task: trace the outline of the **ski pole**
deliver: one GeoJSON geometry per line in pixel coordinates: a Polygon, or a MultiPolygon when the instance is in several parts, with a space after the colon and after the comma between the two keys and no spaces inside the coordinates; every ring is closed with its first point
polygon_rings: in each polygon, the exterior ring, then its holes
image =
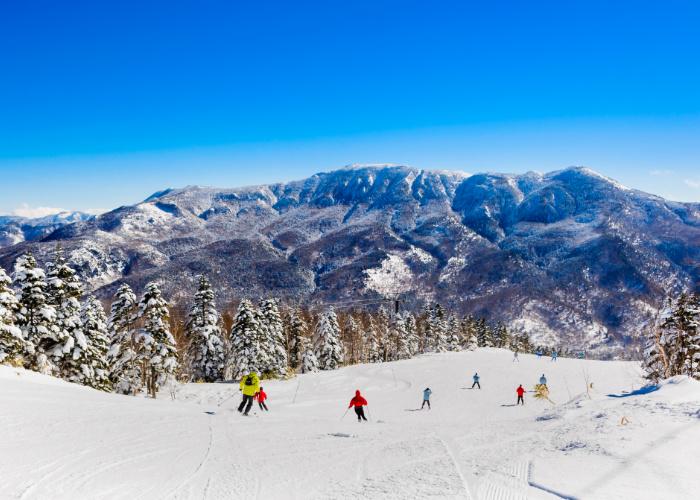
{"type": "Polygon", "coordinates": [[[342,416],[340,420],[342,421],[344,417],[345,417],[348,412],[350,408],[347,408],[342,416]]]}

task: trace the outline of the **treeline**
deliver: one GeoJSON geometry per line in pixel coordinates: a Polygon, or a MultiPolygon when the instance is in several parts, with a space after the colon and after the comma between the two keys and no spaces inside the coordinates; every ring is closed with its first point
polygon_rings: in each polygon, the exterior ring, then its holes
{"type": "Polygon", "coordinates": [[[408,359],[420,353],[470,350],[480,347],[501,347],[527,353],[534,350],[527,335],[512,335],[502,323],[492,325],[483,318],[457,317],[438,304],[431,305],[417,315],[407,312],[391,315],[386,309],[337,312],[331,307],[319,312],[313,309],[283,305],[270,297],[255,303],[247,299],[240,300],[234,315],[224,319],[217,308],[213,291],[206,277],[201,276],[189,310],[179,322],[171,318],[172,311],[156,283],[149,283],[139,298],[127,284],[122,284],[114,296],[108,318],[96,297],[85,294],[77,274],[65,261],[61,249],[57,247],[54,259],[42,270],[30,253],[17,258],[11,279],[0,267],[0,363],[23,367],[102,390],[130,394],[146,392],[154,397],[163,386],[172,380],[213,382],[238,379],[246,371],[253,370],[265,377],[285,377],[295,373],[337,369],[343,365],[408,359]]]}
{"type": "Polygon", "coordinates": [[[700,380],[700,295],[685,293],[674,299],[670,299],[668,304],[654,324],[648,337],[644,355],[644,367],[647,374],[647,378],[654,381],[678,375],[685,375],[700,380]]]}

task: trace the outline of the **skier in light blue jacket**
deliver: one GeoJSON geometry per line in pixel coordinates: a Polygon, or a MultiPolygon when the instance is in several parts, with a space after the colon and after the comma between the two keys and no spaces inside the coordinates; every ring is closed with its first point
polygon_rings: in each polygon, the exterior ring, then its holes
{"type": "Polygon", "coordinates": [[[423,402],[421,408],[422,409],[427,404],[429,409],[431,409],[430,401],[430,397],[432,393],[432,392],[430,388],[426,388],[423,393],[423,402]]]}

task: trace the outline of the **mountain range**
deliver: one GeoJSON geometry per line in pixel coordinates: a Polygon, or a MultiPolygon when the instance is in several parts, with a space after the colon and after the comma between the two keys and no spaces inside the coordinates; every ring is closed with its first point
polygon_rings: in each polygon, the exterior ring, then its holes
{"type": "Polygon", "coordinates": [[[221,305],[240,297],[276,296],[290,302],[345,308],[355,305],[376,306],[378,299],[399,296],[403,308],[414,309],[436,300],[455,312],[474,314],[506,322],[512,330],[529,332],[535,342],[558,344],[595,351],[600,356],[624,355],[639,345],[639,337],[670,294],[700,287],[700,204],[674,202],[629,188],[581,166],[544,174],[532,172],[520,175],[489,173],[470,175],[458,172],[422,170],[400,165],[354,166],[315,175],[300,181],[231,189],[192,186],[155,193],[137,205],[124,206],[98,216],[81,216],[61,224],[39,226],[0,219],[0,235],[25,227],[42,227],[36,232],[22,230],[23,238],[0,237],[0,264],[10,271],[17,255],[31,250],[41,263],[50,259],[57,242],[90,287],[105,299],[124,281],[140,291],[148,280],[159,280],[171,301],[181,305],[192,296],[199,273],[209,275],[221,305]]]}

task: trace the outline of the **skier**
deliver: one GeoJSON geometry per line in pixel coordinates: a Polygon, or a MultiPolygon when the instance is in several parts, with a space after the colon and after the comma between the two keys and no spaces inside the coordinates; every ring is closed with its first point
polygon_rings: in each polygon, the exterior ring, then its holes
{"type": "Polygon", "coordinates": [[[362,420],[367,421],[367,419],[364,414],[363,406],[365,406],[368,404],[365,398],[362,397],[359,390],[356,390],[355,397],[352,398],[348,407],[348,409],[354,406],[354,410],[358,418],[358,422],[361,422],[362,420]]]}
{"type": "Polygon", "coordinates": [[[542,355],[542,351],[538,348],[535,354],[536,354],[537,358],[540,359],[542,355]]]}
{"type": "Polygon", "coordinates": [[[522,386],[521,384],[516,390],[516,392],[518,397],[516,405],[521,403],[524,405],[524,397],[525,390],[522,386]]]}
{"type": "Polygon", "coordinates": [[[547,382],[547,380],[544,374],[543,373],[539,380],[539,383],[540,385],[544,385],[546,388],[547,382]]]}
{"type": "Polygon", "coordinates": [[[249,371],[242,376],[240,383],[240,390],[242,393],[242,400],[238,408],[238,412],[246,416],[248,415],[253,403],[254,396],[259,390],[259,379],[257,375],[254,371],[249,371]]]}
{"type": "Polygon", "coordinates": [[[551,361],[557,361],[557,359],[558,355],[556,350],[552,350],[551,361]]]}
{"type": "Polygon", "coordinates": [[[260,386],[260,390],[256,393],[255,398],[258,402],[259,406],[261,410],[270,411],[265,403],[265,402],[267,398],[267,394],[264,391],[262,386],[260,386]]]}
{"type": "Polygon", "coordinates": [[[430,397],[432,393],[431,389],[430,388],[426,388],[423,393],[423,402],[421,408],[422,410],[426,403],[427,403],[429,409],[431,409],[430,401],[430,397]]]}
{"type": "Polygon", "coordinates": [[[477,372],[473,376],[473,385],[470,387],[473,389],[475,385],[478,386],[479,389],[481,389],[480,384],[480,378],[477,372]]]}
{"type": "Polygon", "coordinates": [[[514,350],[514,356],[512,361],[514,362],[517,361],[519,362],[518,354],[518,350],[516,350],[518,349],[514,350]]]}

